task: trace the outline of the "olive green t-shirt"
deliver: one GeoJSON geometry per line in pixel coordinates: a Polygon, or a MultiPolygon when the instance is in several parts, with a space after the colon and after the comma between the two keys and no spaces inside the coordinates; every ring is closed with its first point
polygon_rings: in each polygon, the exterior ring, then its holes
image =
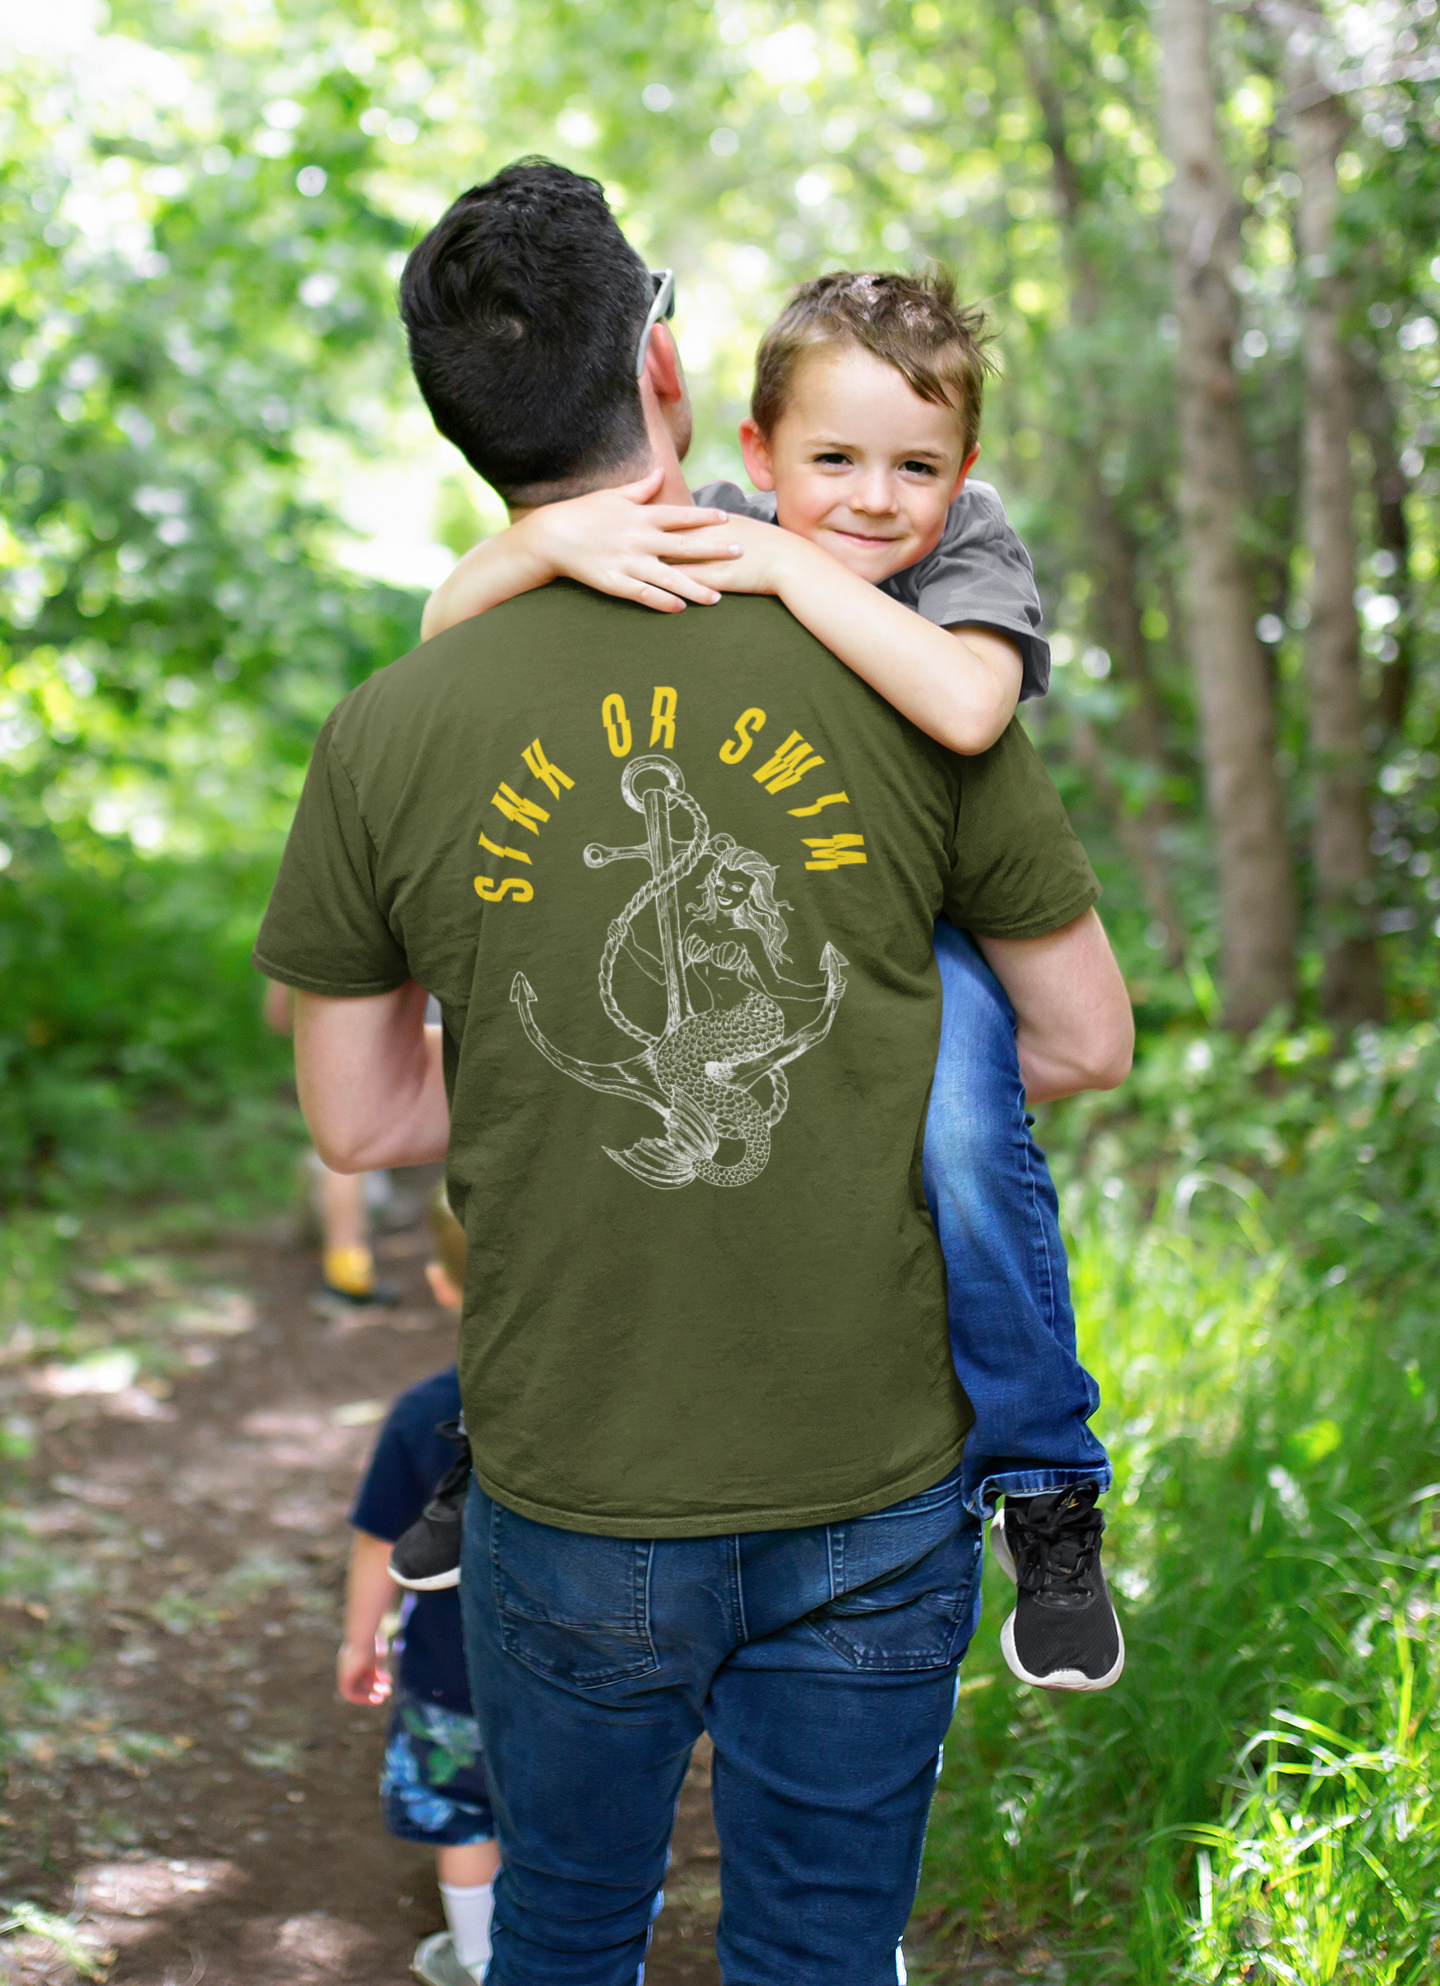
{"type": "Polygon", "coordinates": [[[335,997],[372,996],[414,978],[439,998],[452,1120],[447,1186],[469,1242],[459,1370],[478,1476],[490,1495],[519,1513],[562,1528],[622,1536],[698,1535],[833,1522],[884,1507],[936,1482],[957,1462],[972,1415],[950,1363],[943,1260],[922,1192],[921,1149],[941,1012],[931,928],[940,914],[977,933],[1019,938],[1047,933],[1081,913],[1099,892],[1053,788],[1018,724],[988,754],[964,760],[933,744],[843,667],[773,599],[740,597],[665,617],[561,581],[457,626],[371,678],[338,706],[321,733],[254,958],[283,983],[335,997]]]}

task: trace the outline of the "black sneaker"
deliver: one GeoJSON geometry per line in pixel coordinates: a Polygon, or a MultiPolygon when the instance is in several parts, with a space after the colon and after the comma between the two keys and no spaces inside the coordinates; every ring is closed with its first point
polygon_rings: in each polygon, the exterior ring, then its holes
{"type": "Polygon", "coordinates": [[[440,1482],[420,1518],[406,1530],[393,1547],[388,1569],[391,1579],[408,1590],[425,1592],[444,1590],[459,1585],[463,1511],[472,1475],[472,1459],[468,1441],[461,1422],[443,1423],[436,1431],[461,1445],[461,1452],[440,1482]]]}
{"type": "Polygon", "coordinates": [[[342,1314],[348,1312],[356,1312],[378,1307],[391,1308],[400,1305],[401,1295],[397,1288],[382,1281],[374,1282],[368,1290],[361,1292],[346,1291],[322,1278],[320,1287],[311,1300],[311,1307],[323,1315],[342,1314]]]}
{"type": "Polygon", "coordinates": [[[1018,1587],[1017,1604],[1000,1631],[1002,1650],[1011,1672],[1027,1683],[1052,1690],[1097,1691],[1111,1687],[1123,1670],[1126,1650],[1100,1561],[1104,1517],[1095,1507],[1098,1490],[1092,1483],[1053,1493],[1007,1499],[991,1526],[992,1548],[1003,1571],[1018,1587]]]}

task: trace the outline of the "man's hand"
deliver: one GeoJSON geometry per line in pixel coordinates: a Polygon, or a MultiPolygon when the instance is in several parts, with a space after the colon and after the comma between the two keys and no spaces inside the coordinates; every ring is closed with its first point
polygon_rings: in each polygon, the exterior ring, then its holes
{"type": "Polygon", "coordinates": [[[1050,1101],[1083,1091],[1114,1089],[1129,1075],[1134,1045],[1134,1020],[1124,982],[1097,912],[1092,908],[1059,930],[1034,939],[1008,940],[976,936],[977,943],[1007,993],[1017,1017],[1017,1048],[1029,1105],[1050,1101]]]}
{"type": "Polygon", "coordinates": [[[302,1111],[317,1152],[330,1171],[349,1173],[434,1162],[445,1158],[449,1135],[449,1116],[441,1058],[441,1029],[424,1027],[425,990],[411,981],[390,993],[366,998],[336,999],[297,990],[295,1001],[295,1046],[297,1085],[302,1111]]]}

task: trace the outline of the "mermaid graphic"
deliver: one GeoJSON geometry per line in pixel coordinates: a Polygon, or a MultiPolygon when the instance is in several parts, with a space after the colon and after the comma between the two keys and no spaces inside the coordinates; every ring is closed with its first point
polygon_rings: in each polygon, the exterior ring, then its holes
{"type": "Polygon", "coordinates": [[[527,1037],[553,1066],[593,1090],[644,1104],[662,1117],[663,1132],[606,1155],[649,1187],[674,1190],[696,1181],[719,1187],[745,1186],[766,1168],[773,1133],[790,1101],[785,1066],[825,1040],[846,987],[844,957],[828,942],[819,960],[823,981],[808,984],[785,976],[788,903],[775,895],[777,868],[726,833],[714,834],[675,762],[662,754],[633,758],[621,776],[621,797],[646,823],[645,843],[624,848],[590,844],[583,859],[591,869],[630,859],[645,860],[652,871],[609,927],[599,969],[599,999],[613,1024],[641,1046],[628,1060],[594,1064],[566,1055],[547,1039],[534,1018],[536,995],[522,972],[510,992],[527,1037]],[[665,993],[666,1017],[659,1035],[644,1029],[625,1012],[615,992],[616,967],[623,958],[665,993]],[[656,948],[643,940],[636,925],[653,908],[656,948]],[[694,878],[698,894],[681,908],[681,886],[694,878]],[[677,841],[673,829],[687,821],[690,832],[677,841]]]}

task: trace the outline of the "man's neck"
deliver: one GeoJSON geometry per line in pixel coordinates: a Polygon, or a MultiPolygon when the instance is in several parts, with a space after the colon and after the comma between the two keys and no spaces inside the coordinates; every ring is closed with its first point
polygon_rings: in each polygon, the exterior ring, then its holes
{"type": "MultiPolygon", "coordinates": [[[[589,480],[579,480],[541,488],[527,494],[527,500],[507,503],[510,522],[517,523],[537,509],[601,490],[629,486],[651,473],[657,464],[653,459],[639,461],[589,480]]],[[[665,474],[657,491],[647,499],[648,503],[687,506],[694,502],[673,448],[663,452],[665,474]]]]}
{"type": "Polygon", "coordinates": [[[689,449],[690,423],[688,401],[681,399],[678,442],[676,428],[647,379],[643,382],[641,396],[649,447],[647,457],[596,477],[593,481],[579,481],[531,491],[528,501],[507,505],[511,521],[517,522],[537,508],[602,489],[622,487],[639,480],[659,465],[664,472],[659,488],[646,502],[684,506],[694,503],[683,473],[680,451],[689,449]]]}

